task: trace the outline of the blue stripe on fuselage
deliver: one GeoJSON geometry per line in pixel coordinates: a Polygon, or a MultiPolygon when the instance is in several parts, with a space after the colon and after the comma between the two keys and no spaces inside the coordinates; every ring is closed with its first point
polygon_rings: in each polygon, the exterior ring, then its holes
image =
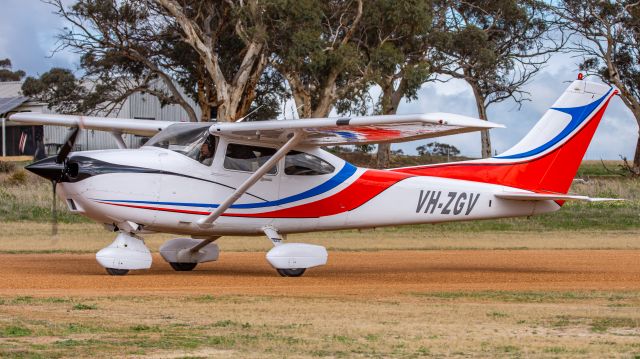
{"type": "MultiPolygon", "coordinates": [[[[355,173],[358,168],[345,161],[343,168],[331,178],[325,182],[315,187],[301,193],[272,201],[243,204],[234,204],[229,208],[238,209],[248,209],[261,208],[287,204],[293,202],[302,200],[325,193],[340,185],[355,173]]],[[[94,199],[94,200],[119,203],[154,204],[190,207],[217,208],[220,204],[198,203],[172,202],[152,201],[123,200],[94,199]]]]}

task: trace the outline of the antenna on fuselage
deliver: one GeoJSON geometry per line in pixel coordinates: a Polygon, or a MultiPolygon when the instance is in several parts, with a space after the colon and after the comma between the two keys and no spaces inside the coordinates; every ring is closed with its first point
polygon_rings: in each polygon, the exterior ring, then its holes
{"type": "Polygon", "coordinates": [[[241,122],[245,120],[248,117],[256,112],[262,107],[265,105],[263,104],[256,108],[248,114],[242,117],[235,122],[241,122]]]}
{"type": "MultiPolygon", "coordinates": [[[[298,113],[298,119],[300,119],[299,113],[298,111],[302,106],[303,108],[304,104],[302,104],[295,109],[295,114],[294,112],[293,110],[292,113],[292,119],[294,119],[296,113],[297,115],[298,113]]],[[[286,117],[285,118],[286,120],[286,117]]]]}

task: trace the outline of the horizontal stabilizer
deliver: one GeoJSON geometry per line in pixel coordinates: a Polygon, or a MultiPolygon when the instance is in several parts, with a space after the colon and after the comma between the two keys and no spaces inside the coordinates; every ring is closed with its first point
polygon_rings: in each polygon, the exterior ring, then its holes
{"type": "Polygon", "coordinates": [[[590,202],[613,201],[624,201],[624,199],[612,198],[593,198],[586,196],[577,195],[561,194],[554,194],[523,192],[502,192],[494,194],[496,197],[502,199],[525,201],[531,201],[560,200],[562,201],[573,200],[590,202]]]}

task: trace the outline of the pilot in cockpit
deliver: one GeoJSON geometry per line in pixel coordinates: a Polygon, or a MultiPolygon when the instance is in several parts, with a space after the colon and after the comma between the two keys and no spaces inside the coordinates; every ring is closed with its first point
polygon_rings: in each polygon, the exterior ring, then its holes
{"type": "Polygon", "coordinates": [[[212,163],[215,152],[215,137],[212,135],[208,135],[206,139],[202,144],[200,148],[200,152],[198,157],[198,161],[202,163],[203,165],[210,166],[212,163]]]}

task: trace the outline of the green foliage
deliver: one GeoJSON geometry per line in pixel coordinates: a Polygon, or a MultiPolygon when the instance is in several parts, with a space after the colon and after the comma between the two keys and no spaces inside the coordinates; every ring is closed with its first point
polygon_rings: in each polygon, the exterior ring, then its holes
{"type": "Polygon", "coordinates": [[[26,74],[24,71],[20,70],[12,71],[12,64],[9,58],[0,59],[0,82],[16,81],[20,81],[26,74]]]}
{"type": "Polygon", "coordinates": [[[506,0],[497,1],[475,0],[473,1],[453,1],[445,11],[447,20],[445,24],[449,31],[440,31],[430,36],[436,48],[452,60],[443,70],[445,74],[464,79],[477,89],[476,97],[480,96],[480,103],[485,106],[511,98],[520,102],[526,94],[520,89],[540,67],[544,61],[546,51],[553,51],[545,40],[550,25],[546,12],[546,7],[542,2],[506,0]]]}
{"type": "Polygon", "coordinates": [[[443,143],[435,142],[431,142],[425,145],[422,145],[416,148],[419,156],[429,155],[430,156],[434,155],[439,156],[450,156],[454,157],[460,155],[460,150],[455,146],[443,143]]]}
{"type": "Polygon", "coordinates": [[[54,68],[44,73],[38,78],[28,77],[22,85],[22,91],[24,95],[48,104],[48,108],[60,113],[71,114],[79,114],[90,111],[95,104],[91,104],[91,97],[89,93],[81,83],[70,70],[59,68],[54,68]]]}

